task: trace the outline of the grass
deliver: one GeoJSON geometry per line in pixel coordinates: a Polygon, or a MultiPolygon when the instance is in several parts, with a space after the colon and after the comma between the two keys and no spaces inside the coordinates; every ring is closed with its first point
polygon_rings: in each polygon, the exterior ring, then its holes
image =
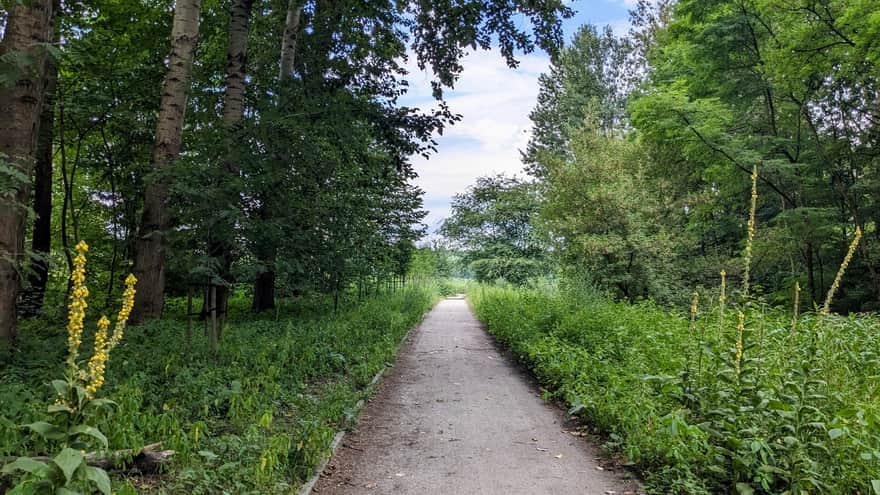
{"type": "MultiPolygon", "coordinates": [[[[96,425],[108,437],[111,450],[135,448],[158,441],[177,452],[167,472],[148,478],[114,479],[114,493],[287,493],[302,483],[325,455],[335,432],[353,425],[356,403],[370,392],[366,389],[373,376],[392,360],[404,335],[437,300],[435,286],[379,295],[332,313],[332,302],[320,298],[288,303],[277,315],[248,316],[244,299],[231,302],[230,319],[217,356],[210,356],[207,340],[197,324],[192,341],[187,342],[181,301],[170,301],[170,318],[130,329],[109,361],[104,395],[119,404],[115,412],[96,425]]],[[[22,329],[21,346],[0,368],[0,457],[49,454],[54,447],[15,426],[42,419],[53,392],[48,382],[63,375],[66,347],[63,323],[30,322],[22,329]]]]}
{"type": "MultiPolygon", "coordinates": [[[[753,302],[743,308],[742,356],[737,364],[738,309],[728,307],[722,320],[718,306],[697,309],[693,324],[689,315],[670,313],[649,303],[620,304],[590,293],[485,287],[472,288],[468,294],[478,316],[498,339],[511,348],[557,398],[567,401],[573,411],[604,436],[607,448],[620,454],[642,474],[648,491],[655,494],[750,493],[810,494],[880,494],[880,322],[876,317],[803,315],[794,326],[792,314],[753,302]]],[[[718,294],[702,294],[701,300],[717,299],[718,294]]]]}

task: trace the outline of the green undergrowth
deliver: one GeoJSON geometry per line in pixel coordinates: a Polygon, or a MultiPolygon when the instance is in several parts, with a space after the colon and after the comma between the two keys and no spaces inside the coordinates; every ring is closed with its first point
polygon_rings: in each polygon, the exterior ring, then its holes
{"type": "MultiPolygon", "coordinates": [[[[392,360],[404,335],[438,299],[435,285],[383,294],[341,307],[334,315],[331,300],[311,299],[285,304],[278,314],[247,315],[244,299],[231,302],[230,321],[223,334],[218,354],[211,357],[201,323],[194,325],[193,339],[187,341],[183,301],[171,301],[168,318],[130,329],[109,362],[105,395],[118,404],[117,410],[96,426],[108,437],[110,450],[136,448],[159,441],[177,453],[164,474],[126,479],[115,472],[114,493],[287,493],[303,482],[326,454],[335,432],[353,425],[356,403],[369,393],[368,386],[373,376],[392,360]]],[[[63,374],[66,346],[63,324],[32,323],[22,328],[21,345],[0,368],[0,458],[51,453],[53,447],[15,427],[42,419],[53,392],[48,381],[63,374]]]]}
{"type": "Polygon", "coordinates": [[[674,315],[649,303],[631,304],[613,302],[591,294],[484,287],[474,287],[468,296],[479,318],[498,339],[511,348],[549,390],[606,439],[606,447],[626,458],[643,475],[648,492],[657,494],[754,493],[806,494],[880,494],[880,321],[875,317],[801,316],[795,324],[792,314],[750,303],[744,311],[741,354],[737,357],[738,315],[731,311],[721,317],[718,307],[698,310],[693,324],[687,315],[674,315]]]}

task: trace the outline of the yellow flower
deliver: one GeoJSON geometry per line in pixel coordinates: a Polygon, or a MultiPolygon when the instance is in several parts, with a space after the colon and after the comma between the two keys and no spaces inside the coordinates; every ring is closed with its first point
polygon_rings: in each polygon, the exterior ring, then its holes
{"type": "MultiPolygon", "coordinates": [[[[132,274],[126,278],[121,307],[112,336],[109,336],[110,319],[103,315],[97,323],[98,328],[95,333],[94,352],[89,361],[86,369],[81,369],[77,362],[78,353],[82,338],[85,314],[88,304],[89,291],[86,285],[86,257],[89,247],[85,242],[80,242],[75,246],[76,254],[73,260],[73,269],[70,278],[72,284],[70,298],[68,305],[68,365],[70,378],[85,387],[88,398],[92,399],[104,383],[105,371],[110,352],[122,339],[126,323],[134,305],[135,287],[137,280],[132,274]]],[[[62,404],[65,399],[60,397],[62,404]]]]}
{"type": "Polygon", "coordinates": [[[72,282],[70,300],[68,306],[68,322],[67,326],[68,336],[68,366],[74,374],[77,368],[76,361],[83,331],[83,325],[89,292],[85,284],[85,275],[86,259],[85,254],[88,250],[88,245],[81,241],[75,247],[77,254],[73,261],[74,267],[70,277],[72,282]]]}
{"type": "Polygon", "coordinates": [[[133,274],[129,274],[125,281],[126,288],[123,293],[122,306],[117,316],[113,335],[110,341],[109,349],[113,348],[122,340],[127,321],[133,308],[134,303],[134,299],[136,292],[135,287],[137,280],[133,274]]]}
{"type": "Polygon", "coordinates": [[[834,296],[839,287],[843,276],[854,255],[856,249],[862,236],[862,231],[860,227],[857,227],[854,237],[850,245],[847,253],[839,269],[834,281],[827,294],[822,310],[822,314],[827,315],[830,313],[830,307],[834,296]]]}
{"type": "Polygon", "coordinates": [[[85,387],[89,398],[93,398],[98,389],[103,385],[106,362],[109,356],[107,335],[110,322],[105,315],[97,322],[98,330],[95,335],[95,345],[94,353],[88,364],[88,376],[90,383],[85,387]]]}
{"type": "Polygon", "coordinates": [[[751,195],[751,200],[747,230],[747,239],[744,257],[744,265],[743,290],[744,296],[748,296],[749,290],[750,264],[751,266],[753,240],[756,232],[756,208],[758,195],[757,190],[757,181],[758,177],[757,166],[756,164],[751,175],[752,186],[751,195]]]}
{"type": "Polygon", "coordinates": [[[736,357],[735,361],[736,373],[738,377],[741,372],[741,366],[743,354],[744,315],[741,311],[738,314],[737,336],[736,349],[736,357]]]}

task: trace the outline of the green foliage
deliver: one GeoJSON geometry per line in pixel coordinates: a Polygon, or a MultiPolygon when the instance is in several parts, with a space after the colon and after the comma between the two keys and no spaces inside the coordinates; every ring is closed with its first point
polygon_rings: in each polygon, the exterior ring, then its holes
{"type": "Polygon", "coordinates": [[[572,132],[567,147],[568,158],[546,159],[542,162],[544,178],[542,184],[544,193],[539,220],[539,225],[553,247],[552,252],[568,278],[578,277],[584,272],[601,288],[620,298],[634,300],[649,297],[667,303],[675,301],[680,293],[676,282],[681,279],[680,269],[675,265],[676,250],[686,241],[673,239],[668,225],[658,220],[667,210],[645,170],[648,157],[645,149],[637,140],[606,134],[599,127],[599,121],[589,113],[578,129],[572,132]]]}
{"type": "Polygon", "coordinates": [[[705,285],[719,269],[718,260],[736,260],[744,236],[743,213],[748,207],[743,193],[744,176],[759,163],[761,198],[758,209],[759,239],[764,254],[751,272],[765,291],[779,301],[785,300],[795,279],[801,283],[811,304],[824,295],[856,226],[869,233],[852,268],[862,276],[852,277],[835,307],[842,312],[873,308],[880,289],[877,266],[877,169],[876,124],[862,125],[862,119],[877,96],[877,59],[866,54],[876,46],[876,34],[877,3],[857,1],[800,2],[791,9],[772,1],[741,2],[733,1],[688,1],[665,4],[649,28],[652,40],[645,52],[649,69],[643,90],[635,94],[629,109],[633,126],[655,159],[646,163],[654,182],[672,184],[664,190],[667,201],[679,208],[672,212],[691,238],[679,250],[683,259],[697,269],[685,274],[690,285],[705,285]]]}
{"type": "MultiPolygon", "coordinates": [[[[877,349],[880,323],[876,317],[805,316],[793,328],[791,315],[756,303],[745,309],[742,357],[737,365],[737,318],[729,309],[722,319],[717,306],[698,307],[695,321],[663,310],[650,303],[630,304],[613,302],[588,291],[517,290],[485,287],[471,289],[469,296],[481,321],[528,365],[553,395],[570,403],[572,411],[605,436],[608,447],[620,452],[643,474],[650,493],[725,493],[735,487],[737,493],[875,493],[880,475],[880,413],[874,380],[880,370],[877,349]]],[[[705,293],[700,299],[719,297],[717,293],[705,293]]]]}
{"type": "MultiPolygon", "coordinates": [[[[160,486],[147,482],[138,489],[163,493],[275,493],[289,490],[311,475],[312,469],[325,455],[335,431],[352,426],[354,405],[369,392],[366,388],[374,374],[392,360],[402,337],[435,301],[433,285],[385,294],[344,306],[336,316],[332,315],[332,302],[322,298],[306,298],[291,307],[285,307],[280,319],[254,318],[246,312],[247,302],[240,297],[230,302],[234,310],[217,357],[209,356],[207,339],[197,337],[187,343],[184,320],[167,319],[128,330],[126,340],[116,348],[107,373],[107,394],[116,404],[113,416],[102,416],[94,424],[105,434],[109,450],[135,448],[158,441],[177,452],[160,486]]],[[[33,423],[35,428],[51,435],[54,429],[45,427],[46,414],[41,406],[55,391],[42,384],[59,371],[66,342],[53,327],[40,328],[35,322],[26,330],[33,333],[13,359],[0,367],[0,398],[5,406],[0,414],[0,456],[41,455],[50,447],[45,438],[33,432],[21,437],[13,424],[33,423]]],[[[73,476],[84,480],[88,470],[81,468],[73,476]]],[[[22,461],[16,467],[29,469],[35,466],[22,461]]],[[[104,447],[92,437],[91,448],[104,447]]]]}
{"type": "Polygon", "coordinates": [[[625,102],[630,90],[632,75],[627,74],[627,58],[632,48],[629,40],[616,37],[608,25],[601,32],[593,25],[588,24],[580,27],[570,44],[564,47],[552,62],[549,73],[542,74],[539,78],[540,88],[535,108],[529,115],[533,123],[531,139],[522,157],[529,173],[537,177],[544,177],[548,161],[563,159],[567,153],[572,136],[583,124],[584,118],[592,117],[603,132],[611,132],[624,126],[626,121],[625,102]]]}
{"type": "Polygon", "coordinates": [[[461,250],[465,260],[478,281],[505,280],[515,284],[524,284],[528,279],[545,274],[548,266],[544,263],[543,246],[532,225],[540,205],[537,188],[534,183],[523,181],[517,178],[499,175],[479,178],[465,193],[457,194],[453,200],[451,217],[445,220],[440,230],[443,235],[461,250]]]}

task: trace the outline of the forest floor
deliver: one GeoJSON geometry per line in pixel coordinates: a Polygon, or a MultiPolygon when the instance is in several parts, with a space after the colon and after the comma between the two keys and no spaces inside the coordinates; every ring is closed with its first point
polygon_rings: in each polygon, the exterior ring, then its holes
{"type": "Polygon", "coordinates": [[[578,435],[577,426],[569,423],[561,409],[544,401],[536,384],[502,351],[473,316],[464,298],[448,298],[437,305],[414,332],[401,350],[396,364],[385,379],[381,390],[365,409],[355,431],[345,436],[340,447],[323,472],[313,494],[433,494],[466,493],[495,494],[636,494],[640,488],[628,473],[602,458],[597,448],[578,435]]]}

